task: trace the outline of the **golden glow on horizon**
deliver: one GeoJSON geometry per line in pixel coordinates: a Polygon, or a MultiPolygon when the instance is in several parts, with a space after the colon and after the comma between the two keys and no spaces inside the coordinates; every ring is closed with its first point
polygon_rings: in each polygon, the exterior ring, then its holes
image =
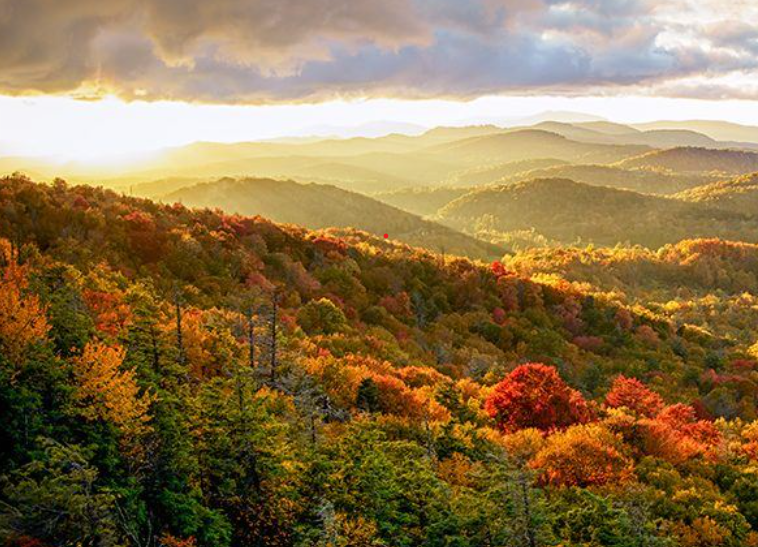
{"type": "Polygon", "coordinates": [[[64,97],[0,97],[0,119],[8,130],[0,138],[0,155],[42,156],[62,162],[76,161],[95,166],[122,166],[162,148],[183,145],[197,141],[236,142],[291,136],[309,136],[332,127],[353,127],[379,121],[416,124],[425,127],[490,123],[506,125],[518,119],[546,111],[571,111],[597,115],[614,121],[631,123],[658,120],[714,119],[758,125],[758,102],[733,100],[714,101],[637,96],[581,97],[483,97],[472,101],[372,99],[311,104],[288,104],[261,106],[196,104],[179,102],[127,102],[111,97],[95,101],[85,101],[64,97]]]}

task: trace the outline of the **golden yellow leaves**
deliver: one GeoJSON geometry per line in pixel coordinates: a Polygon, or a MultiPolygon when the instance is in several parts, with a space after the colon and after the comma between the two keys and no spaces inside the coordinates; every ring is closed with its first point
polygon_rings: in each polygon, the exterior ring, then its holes
{"type": "Polygon", "coordinates": [[[23,356],[29,346],[44,339],[50,328],[46,319],[44,307],[37,296],[28,293],[27,268],[17,263],[11,252],[11,247],[7,240],[0,240],[0,265],[5,265],[0,274],[0,348],[5,356],[9,358],[12,363],[17,363],[23,356]]]}
{"type": "Polygon", "coordinates": [[[148,411],[153,398],[149,393],[142,393],[135,379],[134,371],[121,369],[126,350],[117,345],[111,346],[99,341],[93,341],[86,345],[81,355],[74,359],[74,374],[77,385],[76,398],[81,416],[89,420],[101,419],[113,424],[127,436],[136,436],[149,430],[147,423],[150,419],[148,411]]]}

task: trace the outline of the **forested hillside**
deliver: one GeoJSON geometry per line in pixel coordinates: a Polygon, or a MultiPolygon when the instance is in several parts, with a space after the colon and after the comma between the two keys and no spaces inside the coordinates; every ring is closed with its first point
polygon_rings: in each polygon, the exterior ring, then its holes
{"type": "Polygon", "coordinates": [[[516,178],[532,170],[543,169],[558,166],[567,165],[569,161],[546,158],[539,158],[535,159],[506,162],[507,163],[487,164],[464,170],[452,176],[449,182],[454,186],[479,186],[492,184],[507,178],[516,178]]]}
{"type": "MultiPolygon", "coordinates": [[[[526,276],[556,276],[579,285],[586,291],[603,293],[607,297],[624,304],[641,308],[680,327],[686,325],[696,325],[704,335],[730,339],[733,346],[746,350],[756,343],[755,325],[758,321],[758,246],[754,244],[701,239],[682,241],[655,251],[643,248],[592,248],[534,249],[520,253],[507,259],[507,266],[526,276]]],[[[726,389],[722,396],[729,397],[733,396],[726,389]]]]}
{"type": "Polygon", "coordinates": [[[263,216],[277,222],[295,224],[315,229],[334,227],[350,227],[369,232],[381,238],[385,233],[398,241],[440,252],[448,252],[477,259],[495,259],[502,255],[503,250],[496,245],[479,240],[433,222],[423,220],[417,216],[358,193],[346,191],[330,185],[302,184],[290,180],[250,179],[226,179],[189,186],[164,196],[163,200],[168,203],[178,202],[191,207],[219,208],[229,213],[263,216]]]}
{"type": "Polygon", "coordinates": [[[748,215],[758,215],[758,174],[752,174],[696,187],[675,196],[683,200],[706,204],[715,207],[748,215]]]}
{"type": "Polygon", "coordinates": [[[376,199],[417,215],[426,216],[434,215],[442,208],[452,201],[461,197],[472,191],[472,188],[458,187],[420,187],[422,188],[403,189],[376,195],[376,199]]]}
{"type": "MultiPolygon", "coordinates": [[[[485,186],[497,186],[535,179],[566,179],[591,185],[628,190],[647,194],[672,195],[685,201],[700,201],[716,204],[715,199],[705,199],[705,195],[710,193],[709,188],[719,180],[719,175],[697,174],[680,174],[641,169],[624,169],[613,165],[556,163],[552,160],[537,160],[531,161],[507,163],[493,167],[485,167],[466,171],[456,176],[450,186],[431,186],[408,188],[377,194],[376,198],[406,211],[425,216],[433,216],[451,202],[485,186]]],[[[736,212],[749,213],[750,209],[735,208],[736,212]]],[[[747,191],[740,201],[747,200],[747,191]]],[[[734,185],[736,191],[742,186],[734,185]]],[[[725,190],[719,190],[720,196],[725,190]]]]}
{"type": "Polygon", "coordinates": [[[626,169],[612,165],[594,165],[581,164],[577,165],[562,165],[530,170],[498,181],[501,184],[537,178],[562,178],[589,184],[636,191],[643,193],[667,195],[679,192],[716,181],[716,176],[704,174],[681,174],[643,169],[626,169]]]}
{"type": "Polygon", "coordinates": [[[506,245],[523,240],[526,246],[557,244],[593,243],[612,247],[620,243],[640,244],[652,248],[689,238],[718,237],[755,242],[758,238],[758,217],[717,208],[704,204],[581,183],[566,179],[534,179],[511,184],[480,188],[453,201],[440,210],[435,218],[446,225],[506,245]]]}
{"type": "MultiPolygon", "coordinates": [[[[7,545],[169,546],[409,546],[741,546],[758,544],[758,424],[756,420],[758,354],[751,345],[633,305],[598,290],[500,261],[484,264],[398,245],[356,230],[314,232],[253,217],[160,204],[92,187],[38,184],[22,177],[0,179],[0,493],[0,536],[7,545]],[[712,403],[727,387],[736,399],[732,407],[712,403]]],[[[689,271],[699,286],[735,291],[754,288],[755,246],[693,241],[646,258],[689,271]]]]}
{"type": "Polygon", "coordinates": [[[663,150],[657,150],[633,158],[629,158],[619,162],[618,165],[624,168],[639,168],[686,173],[704,173],[716,175],[740,175],[758,171],[758,152],[742,150],[712,150],[695,147],[676,147],[663,150]]]}

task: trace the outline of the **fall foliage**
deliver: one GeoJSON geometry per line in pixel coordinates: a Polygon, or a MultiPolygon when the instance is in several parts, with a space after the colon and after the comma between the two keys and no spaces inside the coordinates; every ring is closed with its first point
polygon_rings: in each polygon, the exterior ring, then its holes
{"type": "Polygon", "coordinates": [[[12,248],[7,240],[0,240],[0,347],[10,360],[17,361],[22,357],[25,350],[32,344],[43,340],[49,329],[44,308],[38,296],[28,292],[27,268],[18,264],[12,253],[12,248]]]}
{"type": "Polygon", "coordinates": [[[621,375],[615,379],[611,388],[605,398],[605,404],[611,408],[615,408],[624,407],[642,416],[653,417],[661,411],[664,405],[663,399],[657,394],[646,387],[643,383],[636,379],[632,378],[627,378],[621,375]]]}
{"type": "Polygon", "coordinates": [[[532,427],[545,431],[563,428],[573,424],[588,421],[591,415],[591,411],[581,394],[567,386],[559,376],[554,368],[542,364],[532,363],[519,366],[502,381],[495,386],[485,405],[486,409],[504,431],[511,431],[532,427]]]}
{"type": "Polygon", "coordinates": [[[123,347],[111,346],[99,341],[93,341],[86,345],[81,355],[73,359],[73,368],[77,386],[76,399],[79,405],[79,411],[84,418],[90,420],[100,419],[111,423],[130,435],[134,435],[144,432],[150,419],[148,412],[151,402],[150,395],[141,391],[135,379],[135,372],[121,369],[126,352],[123,347]]]}
{"type": "Polygon", "coordinates": [[[138,200],[96,188],[37,184],[16,176],[0,183],[0,233],[4,255],[0,281],[0,544],[44,546],[286,547],[571,546],[753,545],[758,525],[756,463],[758,455],[756,335],[751,322],[758,246],[707,240],[685,242],[654,252],[638,248],[594,249],[567,248],[519,253],[490,265],[398,245],[352,230],[313,232],[249,217],[138,200]],[[690,294],[674,287],[683,279],[690,294]],[[19,318],[34,328],[19,330],[19,318]],[[725,301],[740,304],[729,313],[725,301]]]}
{"type": "Polygon", "coordinates": [[[549,484],[564,486],[577,486],[584,487],[619,482],[629,479],[632,472],[632,461],[622,453],[622,438],[614,434],[600,424],[580,424],[551,435],[544,446],[529,463],[533,468],[540,469],[544,474],[543,481],[549,484]]]}

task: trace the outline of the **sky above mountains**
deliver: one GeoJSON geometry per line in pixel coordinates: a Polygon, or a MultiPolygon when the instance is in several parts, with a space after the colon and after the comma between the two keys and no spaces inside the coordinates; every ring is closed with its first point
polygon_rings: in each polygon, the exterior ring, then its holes
{"type": "Polygon", "coordinates": [[[758,89],[754,78],[758,65],[758,5],[746,0],[462,0],[171,0],[1,0],[0,5],[0,90],[7,94],[68,92],[89,98],[111,93],[126,98],[170,99],[228,103],[314,101],[348,97],[471,98],[498,93],[601,94],[625,92],[703,98],[754,98],[758,89]]]}
{"type": "Polygon", "coordinates": [[[46,154],[69,158],[140,151],[199,140],[242,140],[308,134],[309,128],[390,120],[427,126],[498,121],[550,110],[579,110],[623,121],[643,121],[658,118],[703,118],[758,123],[758,4],[746,0],[459,0],[68,0],[0,0],[0,118],[19,129],[0,139],[0,154],[46,154]]]}

